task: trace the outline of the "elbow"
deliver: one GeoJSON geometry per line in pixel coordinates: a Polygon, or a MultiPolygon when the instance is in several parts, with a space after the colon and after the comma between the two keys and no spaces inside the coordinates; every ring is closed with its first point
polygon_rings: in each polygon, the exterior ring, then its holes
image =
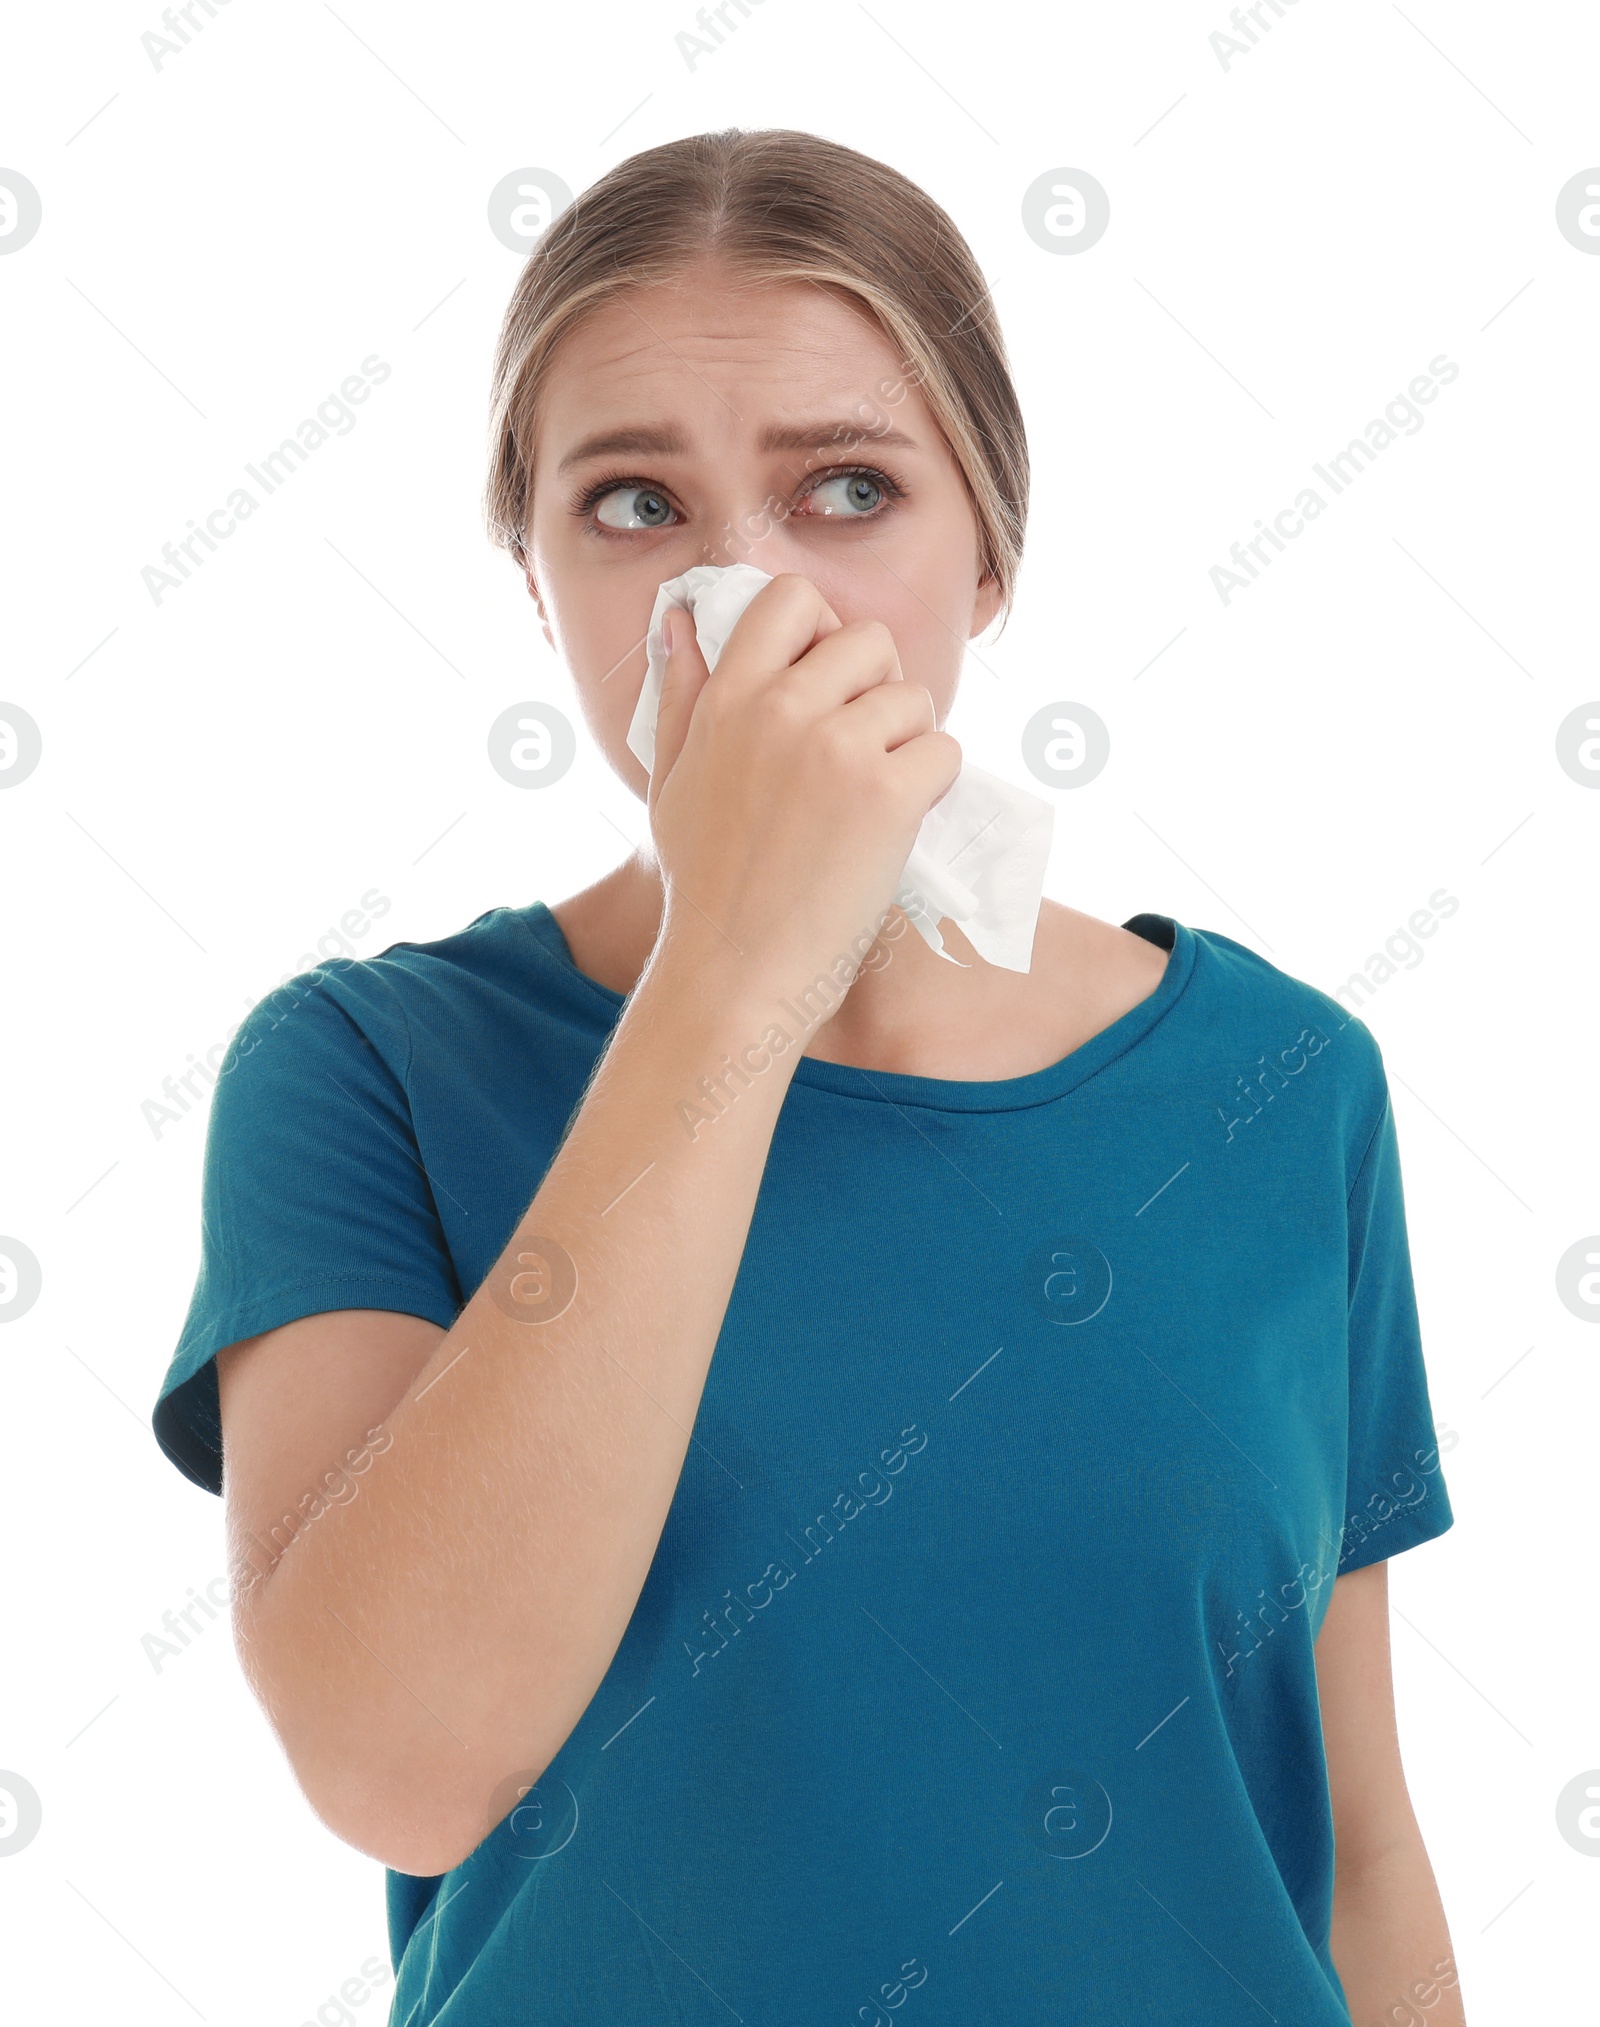
{"type": "Polygon", "coordinates": [[[465,1862],[520,1800],[520,1794],[508,1788],[505,1806],[492,1815],[489,1795],[474,1795],[464,1789],[445,1795],[432,1777],[434,1770],[408,1769],[383,1779],[345,1769],[334,1779],[316,1776],[290,1759],[303,1794],[321,1823],[343,1842],[395,1872],[426,1878],[444,1876],[465,1862]]]}
{"type": "Polygon", "coordinates": [[[283,1743],[299,1785],[315,1815],[342,1841],[395,1872],[426,1878],[442,1876],[464,1864],[539,1781],[542,1769],[533,1768],[506,1776],[488,1770],[482,1753],[456,1748],[449,1759],[408,1757],[377,1764],[371,1759],[291,1749],[286,1739],[283,1743]]]}
{"type": "Polygon", "coordinates": [[[422,1878],[440,1877],[456,1869],[471,1856],[488,1832],[473,1837],[454,1826],[413,1821],[397,1822],[372,1815],[341,1826],[324,1815],[323,1820],[345,1842],[392,1871],[422,1878]]]}
{"type": "Polygon", "coordinates": [[[320,1822],[343,1842],[396,1872],[426,1878],[442,1876],[464,1863],[534,1787],[561,1744],[559,1737],[543,1741],[520,1770],[493,1746],[469,1745],[431,1717],[424,1722],[410,1705],[383,1702],[383,1684],[343,1685],[344,1693],[330,1693],[321,1672],[307,1668],[300,1644],[277,1627],[270,1638],[259,1620],[240,1630],[239,1650],[248,1680],[307,1803],[320,1822]]]}

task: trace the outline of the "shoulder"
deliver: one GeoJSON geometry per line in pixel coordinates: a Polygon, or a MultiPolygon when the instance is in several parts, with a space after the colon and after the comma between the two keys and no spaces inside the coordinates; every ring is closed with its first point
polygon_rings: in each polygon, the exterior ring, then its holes
{"type": "Polygon", "coordinates": [[[1378,1042],[1366,1024],[1326,991],[1221,931],[1190,926],[1189,933],[1195,941],[1197,965],[1203,965],[1210,983],[1237,1017],[1248,1022],[1277,1021],[1280,1025],[1298,1020],[1312,1026],[1330,1042],[1337,1036],[1348,1040],[1347,1054],[1374,1068],[1380,1061],[1378,1042]]]}
{"type": "Polygon", "coordinates": [[[1186,996],[1188,1021],[1207,1075],[1234,1091],[1259,1087],[1266,1093],[1293,1084],[1320,1092],[1319,1102],[1343,1147],[1351,1178],[1388,1106],[1388,1081],[1380,1044],[1368,1025],[1334,996],[1223,931],[1184,924],[1193,945],[1194,974],[1186,996]]]}
{"type": "Polygon", "coordinates": [[[1202,951],[1211,970],[1230,987],[1250,1036],[1257,1036],[1264,1061],[1286,1073],[1314,1059],[1331,1090],[1345,1155],[1347,1179],[1352,1183],[1389,1104],[1387,1073],[1379,1041],[1367,1024],[1332,995],[1218,931],[1196,929],[1197,962],[1202,951]]]}
{"type": "Polygon", "coordinates": [[[1301,1014],[1331,1035],[1349,1031],[1360,1050],[1377,1050],[1377,1040],[1365,1023],[1321,988],[1215,928],[1191,928],[1187,929],[1194,942],[1196,960],[1239,1007],[1259,1016],[1301,1014]]]}
{"type": "Polygon", "coordinates": [[[486,912],[458,931],[427,941],[399,941],[368,957],[333,954],[286,975],[253,1003],[234,1033],[219,1071],[219,1081],[266,1090],[281,1079],[327,1069],[336,1057],[362,1064],[382,1063],[403,1083],[410,1064],[416,1019],[426,1016],[429,1002],[457,1002],[473,988],[508,978],[518,962],[525,977],[530,938],[523,910],[501,907],[486,912]]]}

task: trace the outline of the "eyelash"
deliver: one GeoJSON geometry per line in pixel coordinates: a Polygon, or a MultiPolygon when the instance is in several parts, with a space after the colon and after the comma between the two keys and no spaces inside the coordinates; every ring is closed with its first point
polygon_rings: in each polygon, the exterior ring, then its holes
{"type": "MultiPolygon", "coordinates": [[[[636,474],[618,471],[603,475],[592,482],[572,504],[575,516],[588,519],[601,499],[610,493],[628,487],[659,492],[663,498],[668,497],[665,489],[636,474]]],[[[865,477],[878,486],[888,501],[899,501],[906,496],[906,486],[892,475],[879,468],[853,464],[828,468],[815,475],[815,482],[807,491],[839,477],[865,477]]],[[[592,523],[592,531],[603,536],[626,538],[631,535],[651,531],[614,529],[592,523]]],[[[868,514],[848,518],[864,521],[881,517],[881,506],[868,514]]]]}

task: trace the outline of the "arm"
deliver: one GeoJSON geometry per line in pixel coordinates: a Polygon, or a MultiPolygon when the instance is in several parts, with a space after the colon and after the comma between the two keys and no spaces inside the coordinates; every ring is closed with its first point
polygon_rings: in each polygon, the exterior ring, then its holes
{"type": "Polygon", "coordinates": [[[231,1349],[219,1371],[240,1659],[314,1808],[340,1836],[388,1864],[423,1875],[450,1869],[489,1833],[491,1796],[513,1773],[534,1780],[576,1724],[619,1645],[660,1537],[749,1225],[768,1144],[793,1068],[782,1056],[697,1140],[679,1125],[674,1099],[762,1033],[769,1016],[726,991],[718,998],[665,968],[646,978],[628,1005],[578,1118],[499,1263],[447,1333],[420,1319],[362,1311],[312,1317],[231,1349]],[[565,1313],[538,1328],[516,1322],[496,1305],[533,1238],[556,1240],[578,1265],[578,1286],[565,1313]],[[324,1475],[382,1423],[368,1463],[345,1462],[348,1498],[324,1475]],[[294,1530],[279,1520],[311,1486],[326,1486],[323,1506],[294,1530]]]}
{"type": "Polygon", "coordinates": [[[1422,2017],[1430,2027],[1464,2027],[1465,2017],[1449,1931],[1433,1873],[1407,1791],[1395,1722],[1388,1629],[1387,1564],[1381,1561],[1337,1578],[1315,1651],[1335,1837],[1335,1876],[1331,1949],[1355,2027],[1371,2027],[1397,2017],[1422,2017]]]}
{"type": "Polygon", "coordinates": [[[417,1319],[357,1310],[306,1318],[218,1357],[240,1661],[314,1809],[346,1841],[400,1871],[433,1876],[466,1858],[561,1749],[598,1688],[627,1629],[665,1523],[748,1230],[773,1131],[801,1045],[764,1049],[773,1025],[794,1024],[779,1002],[827,974],[841,995],[840,953],[868,956],[923,816],[959,771],[960,746],[934,729],[930,693],[901,679],[888,629],[873,621],[841,627],[809,581],[789,575],[766,585],[739,621],[711,679],[690,633],[668,655],[649,808],[668,893],[661,933],[549,1169],[503,1253],[447,1332],[417,1319]],[[537,1325],[503,1309],[532,1255],[570,1261],[576,1280],[564,1309],[537,1325]],[[726,1078],[730,1102],[691,1134],[680,1112],[726,1078]]]}

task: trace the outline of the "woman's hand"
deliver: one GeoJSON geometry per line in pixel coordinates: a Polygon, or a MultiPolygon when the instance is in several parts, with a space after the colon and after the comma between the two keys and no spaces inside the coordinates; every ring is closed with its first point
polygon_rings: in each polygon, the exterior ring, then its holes
{"type": "Polygon", "coordinates": [[[963,756],[957,740],[938,729],[930,691],[904,680],[892,634],[880,620],[841,623],[809,578],[784,573],[763,587],[737,621],[713,672],[708,672],[688,612],[667,614],[668,640],[648,807],[667,892],[657,952],[715,968],[732,964],[739,990],[763,1000],[801,992],[842,958],[858,968],[882,924],[925,814],[958,774],[963,756]]]}

